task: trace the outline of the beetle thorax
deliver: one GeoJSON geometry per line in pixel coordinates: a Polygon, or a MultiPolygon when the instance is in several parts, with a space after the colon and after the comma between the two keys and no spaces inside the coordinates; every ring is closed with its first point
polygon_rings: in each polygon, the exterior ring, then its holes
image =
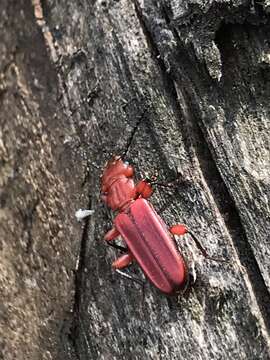
{"type": "Polygon", "coordinates": [[[104,199],[108,206],[113,210],[122,210],[134,199],[136,195],[136,191],[133,179],[132,178],[128,178],[122,175],[118,177],[114,179],[114,180],[109,187],[104,199]]]}

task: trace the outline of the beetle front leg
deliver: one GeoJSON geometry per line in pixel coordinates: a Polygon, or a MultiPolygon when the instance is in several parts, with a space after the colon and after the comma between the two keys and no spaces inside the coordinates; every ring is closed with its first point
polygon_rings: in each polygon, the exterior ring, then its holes
{"type": "Polygon", "coordinates": [[[140,180],[136,186],[136,191],[137,195],[142,197],[146,199],[150,197],[151,196],[153,192],[153,188],[151,184],[147,179],[142,179],[144,180],[140,180]]]}

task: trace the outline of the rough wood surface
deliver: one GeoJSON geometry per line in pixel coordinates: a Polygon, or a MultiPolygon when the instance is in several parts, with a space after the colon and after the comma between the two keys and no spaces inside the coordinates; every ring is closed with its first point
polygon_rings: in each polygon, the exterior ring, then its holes
{"type": "MultiPolygon", "coordinates": [[[[0,175],[1,301],[0,314],[2,359],[13,359],[266,359],[270,359],[270,330],[269,295],[270,284],[269,241],[270,219],[269,214],[270,172],[269,157],[269,70],[270,60],[269,37],[269,1],[169,1],[88,1],[72,2],[47,0],[19,1],[2,0],[0,4],[0,126],[0,175]],[[183,180],[174,192],[158,188],[151,201],[169,224],[184,222],[198,235],[211,254],[230,259],[228,264],[206,261],[197,253],[196,271],[197,280],[190,292],[179,298],[165,298],[149,285],[146,289],[144,299],[138,285],[125,281],[112,272],[111,264],[117,254],[105,245],[102,238],[112,223],[113,216],[99,200],[99,178],[102,167],[112,154],[125,153],[136,169],[137,178],[158,172],[161,180],[173,179],[179,171],[183,180]],[[95,214],[82,225],[75,223],[74,212],[81,207],[95,209],[95,214]]],[[[178,244],[189,259],[191,250],[183,240],[178,244]]],[[[144,277],[134,265],[134,273],[144,277]]]]}

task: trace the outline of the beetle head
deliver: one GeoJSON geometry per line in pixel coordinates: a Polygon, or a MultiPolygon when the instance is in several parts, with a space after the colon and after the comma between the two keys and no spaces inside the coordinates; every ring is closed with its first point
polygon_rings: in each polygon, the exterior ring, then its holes
{"type": "Polygon", "coordinates": [[[101,188],[102,193],[106,193],[113,182],[118,178],[122,176],[128,177],[132,177],[134,172],[132,166],[125,162],[124,163],[120,157],[121,156],[114,156],[106,165],[101,178],[101,184],[102,190],[101,188]]]}

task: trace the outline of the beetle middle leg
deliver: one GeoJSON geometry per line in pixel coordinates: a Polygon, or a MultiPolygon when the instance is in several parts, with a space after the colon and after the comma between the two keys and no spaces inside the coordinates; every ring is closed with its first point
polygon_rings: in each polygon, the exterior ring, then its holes
{"type": "Polygon", "coordinates": [[[125,278],[126,278],[135,282],[142,286],[143,291],[143,295],[144,297],[145,282],[139,279],[138,278],[126,273],[126,272],[123,271],[119,269],[116,269],[116,271],[117,273],[125,278]]]}
{"type": "Polygon", "coordinates": [[[121,270],[127,267],[132,263],[133,259],[133,258],[132,254],[128,253],[126,254],[124,254],[117,259],[113,262],[112,266],[116,271],[116,272],[122,276],[135,282],[139,284],[143,287],[143,292],[144,290],[144,288],[145,282],[144,282],[136,277],[133,276],[121,270]]]}
{"type": "Polygon", "coordinates": [[[129,253],[128,252],[128,248],[118,245],[112,242],[113,241],[117,238],[120,234],[117,229],[114,227],[106,233],[104,237],[104,239],[107,243],[109,245],[119,250],[124,253],[124,254],[117,259],[113,262],[112,266],[116,271],[119,274],[124,277],[134,281],[135,282],[139,284],[143,287],[143,293],[144,291],[144,287],[145,283],[141,280],[129,274],[125,273],[122,269],[129,266],[132,262],[133,260],[133,256],[129,253]]]}
{"type": "Polygon", "coordinates": [[[106,233],[104,237],[104,239],[107,243],[110,246],[120,251],[125,253],[129,250],[127,248],[120,245],[118,245],[113,242],[120,234],[116,228],[114,227],[106,233]]]}
{"type": "Polygon", "coordinates": [[[104,237],[104,240],[108,242],[115,240],[120,234],[118,230],[114,227],[106,233],[104,237]]]}
{"type": "Polygon", "coordinates": [[[121,256],[113,262],[112,267],[116,269],[122,269],[128,266],[132,263],[133,259],[133,257],[130,253],[126,253],[121,256]]]}

